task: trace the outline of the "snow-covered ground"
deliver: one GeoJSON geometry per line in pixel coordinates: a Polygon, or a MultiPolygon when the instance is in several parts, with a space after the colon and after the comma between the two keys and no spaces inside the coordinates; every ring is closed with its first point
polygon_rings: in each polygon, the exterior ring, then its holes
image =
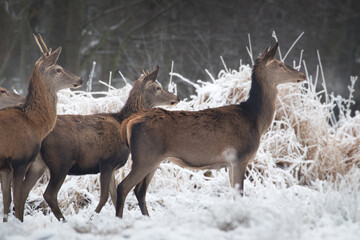
{"type": "MultiPolygon", "coordinates": [[[[44,201],[42,195],[46,186],[46,176],[32,191],[27,201],[24,222],[20,223],[14,216],[9,216],[9,223],[0,223],[0,239],[175,239],[359,239],[360,233],[360,146],[360,114],[350,115],[351,96],[352,86],[349,98],[335,97],[323,90],[317,91],[315,87],[316,82],[324,80],[316,73],[314,78],[308,75],[309,81],[303,85],[285,85],[280,88],[276,114],[273,125],[263,137],[256,159],[249,166],[245,183],[245,196],[241,198],[236,191],[230,188],[226,169],[207,171],[193,171],[181,168],[165,161],[158,169],[148,191],[147,202],[151,218],[142,216],[134,194],[129,194],[125,206],[123,219],[115,218],[115,211],[110,199],[101,212],[97,215],[94,211],[99,199],[99,182],[98,175],[76,177],[68,176],[58,195],[60,206],[68,222],[58,222],[44,201]],[[340,119],[334,118],[333,106],[340,106],[340,119]]],[[[178,104],[174,109],[194,110],[236,103],[245,100],[250,87],[251,66],[241,65],[238,69],[232,70],[225,68],[208,82],[198,82],[194,84],[197,94],[178,104]]],[[[59,92],[58,114],[72,113],[83,114],[118,111],[124,103],[131,86],[127,85],[123,88],[101,93],[105,97],[93,98],[90,93],[80,92],[74,93],[68,90],[59,92]]],[[[120,181],[130,168],[130,162],[118,172],[116,180],[120,181]]],[[[179,79],[180,75],[172,73],[174,79],[179,79]]],[[[170,87],[177,87],[172,83],[170,87]]]]}

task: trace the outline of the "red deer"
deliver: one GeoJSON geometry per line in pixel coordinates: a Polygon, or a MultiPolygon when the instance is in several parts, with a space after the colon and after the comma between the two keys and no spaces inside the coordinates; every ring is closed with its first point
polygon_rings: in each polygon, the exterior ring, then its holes
{"type": "MultiPolygon", "coordinates": [[[[95,211],[99,213],[106,202],[110,193],[114,206],[116,202],[116,187],[113,172],[125,164],[129,155],[129,151],[126,145],[122,141],[120,131],[121,122],[132,114],[142,110],[151,108],[157,105],[172,105],[179,102],[179,98],[175,95],[163,89],[159,84],[155,82],[159,70],[158,66],[153,72],[144,75],[134,82],[133,87],[125,104],[121,111],[117,113],[105,114],[81,115],[59,115],[57,119],[56,125],[52,132],[44,139],[40,152],[43,159],[50,171],[50,181],[44,194],[45,200],[58,220],[65,219],[58,206],[57,195],[65,179],[66,175],[75,175],[96,174],[100,172],[100,201],[95,211]]],[[[39,171],[35,169],[36,173],[28,173],[32,186],[42,174],[43,170],[39,171]]],[[[27,196],[27,192],[23,195],[27,196]]]]}
{"type": "MultiPolygon", "coordinates": [[[[0,171],[5,171],[12,172],[13,188],[13,193],[15,208],[15,216],[21,221],[23,221],[23,217],[25,201],[23,197],[23,180],[27,169],[34,160],[40,149],[41,142],[54,127],[56,120],[56,109],[57,97],[56,92],[61,89],[72,87],[73,88],[81,86],[83,79],[67,71],[56,63],[61,51],[61,46],[51,53],[43,42],[41,36],[40,38],[45,48],[46,52],[45,54],[36,38],[35,38],[42,53],[42,55],[36,63],[31,75],[28,89],[28,93],[23,104],[19,106],[11,107],[0,110],[0,171]]],[[[6,221],[9,210],[8,202],[4,202],[4,221],[6,221]]],[[[10,196],[10,184],[5,184],[8,186],[2,191],[6,196],[10,196]]]]}
{"type": "MultiPolygon", "coordinates": [[[[7,88],[0,87],[0,109],[8,107],[19,106],[25,102],[25,97],[17,94],[6,89],[7,88]]],[[[4,194],[6,191],[6,189],[10,189],[11,179],[11,171],[0,171],[0,181],[2,185],[3,198],[4,210],[9,209],[11,201],[11,194],[4,194]]],[[[39,178],[46,168],[45,164],[41,158],[42,157],[38,154],[34,162],[32,162],[27,173],[30,172],[32,177],[35,173],[40,174],[39,178]]],[[[37,182],[31,182],[30,180],[31,178],[27,176],[24,181],[23,190],[23,194],[27,195],[33,186],[37,182]]],[[[6,217],[2,220],[6,222],[6,217]]]]}
{"type": "Polygon", "coordinates": [[[181,166],[196,169],[215,169],[225,167],[229,167],[230,182],[232,187],[237,187],[242,195],[244,176],[247,165],[255,156],[260,142],[260,138],[269,127],[273,119],[278,91],[277,86],[284,83],[297,83],[306,79],[304,74],[275,59],[278,43],[273,47],[268,46],[256,61],[252,71],[252,81],[248,99],[240,104],[208,109],[200,111],[167,111],[163,109],[153,109],[133,115],[124,121],[121,128],[122,139],[129,146],[133,161],[131,171],[117,187],[117,194],[116,215],[122,218],[125,199],[130,190],[135,186],[135,192],[142,214],[149,215],[146,205],[145,197],[148,186],[157,168],[162,161],[167,159],[181,166]]]}
{"type": "MultiPolygon", "coordinates": [[[[11,195],[10,191],[11,185],[11,173],[8,169],[4,171],[0,171],[0,178],[1,182],[3,199],[4,211],[4,216],[3,221],[6,221],[8,212],[5,211],[5,208],[9,210],[11,202],[11,195]]],[[[0,109],[2,109],[8,107],[12,107],[23,104],[25,100],[25,97],[9,91],[6,88],[0,87],[0,109]]]]}

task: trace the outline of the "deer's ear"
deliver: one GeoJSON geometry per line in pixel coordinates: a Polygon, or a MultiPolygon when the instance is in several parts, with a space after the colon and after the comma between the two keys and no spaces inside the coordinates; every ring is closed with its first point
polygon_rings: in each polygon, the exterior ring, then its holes
{"type": "Polygon", "coordinates": [[[263,60],[267,62],[272,61],[275,57],[278,47],[278,42],[276,42],[276,44],[267,52],[263,58],[263,60]]]}
{"type": "Polygon", "coordinates": [[[57,48],[57,49],[53,51],[50,55],[45,57],[44,61],[43,61],[46,66],[50,66],[56,64],[57,61],[61,52],[62,48],[60,47],[57,48]]]}
{"type": "Polygon", "coordinates": [[[260,55],[260,58],[266,57],[265,56],[268,52],[270,48],[270,44],[269,43],[260,55]]]}
{"type": "Polygon", "coordinates": [[[153,71],[147,74],[146,75],[143,80],[144,81],[146,82],[149,81],[155,82],[156,79],[158,74],[159,68],[159,66],[157,66],[153,71]]]}

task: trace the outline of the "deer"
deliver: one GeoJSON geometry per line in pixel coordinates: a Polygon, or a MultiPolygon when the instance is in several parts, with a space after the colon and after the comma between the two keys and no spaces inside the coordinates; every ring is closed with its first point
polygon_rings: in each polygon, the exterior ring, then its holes
{"type": "MultiPolygon", "coordinates": [[[[40,177],[46,169],[46,165],[41,158],[42,157],[38,154],[34,162],[32,162],[26,175],[23,186],[23,194],[28,194],[33,186],[34,186],[36,182],[28,181],[33,178],[28,176],[28,173],[31,172],[30,176],[40,173],[40,177]]],[[[10,91],[4,87],[0,87],[0,109],[8,107],[19,106],[25,102],[25,97],[18,94],[10,91]]],[[[11,180],[12,176],[10,171],[0,171],[0,181],[2,185],[3,199],[4,209],[9,209],[11,202],[11,197],[10,190],[8,194],[4,194],[5,191],[6,193],[6,189],[10,189],[11,180]]],[[[4,217],[3,221],[7,221],[7,217],[4,217]]]]}
{"type": "MultiPolygon", "coordinates": [[[[5,108],[0,110],[0,171],[4,171],[8,173],[12,173],[13,189],[13,194],[15,209],[15,217],[23,222],[25,200],[23,197],[23,179],[28,168],[33,161],[40,150],[41,142],[55,126],[56,118],[57,91],[66,88],[77,88],[81,86],[83,82],[82,78],[66,70],[56,63],[63,48],[59,47],[53,51],[49,50],[39,33],[40,41],[45,49],[45,53],[42,48],[37,37],[34,35],[36,42],[40,49],[42,55],[37,61],[31,74],[27,94],[23,105],[5,108]]],[[[10,192],[11,184],[6,182],[4,187],[2,187],[3,194],[6,199],[4,202],[4,214],[3,221],[7,221],[11,199],[10,192]]]]}
{"type": "MultiPolygon", "coordinates": [[[[110,192],[110,196],[114,205],[116,204],[116,186],[114,174],[115,170],[120,168],[126,163],[129,156],[129,150],[121,138],[120,129],[121,123],[132,114],[142,110],[148,109],[158,105],[172,105],[176,104],[181,100],[177,96],[162,88],[160,84],[155,81],[158,74],[159,66],[154,71],[145,73],[140,78],[134,82],[128,98],[123,108],[117,113],[110,113],[86,115],[58,115],[56,124],[52,132],[43,140],[40,152],[41,157],[45,164],[43,167],[29,169],[26,179],[33,186],[46,168],[50,169],[50,179],[43,196],[56,218],[60,221],[66,221],[58,205],[57,196],[60,189],[67,175],[76,175],[95,174],[100,173],[100,200],[95,210],[98,214],[107,201],[110,192]]],[[[32,186],[26,188],[29,192],[32,186]]],[[[28,192],[25,193],[26,197],[28,192]]]]}
{"type": "Polygon", "coordinates": [[[143,215],[149,216],[145,198],[148,186],[160,163],[166,159],[180,166],[195,169],[210,169],[229,168],[229,176],[231,187],[236,188],[243,196],[243,186],[247,164],[255,157],[260,143],[261,137],[267,130],[272,122],[275,110],[275,105],[278,93],[277,85],[287,83],[298,83],[307,79],[304,74],[286,65],[275,58],[278,46],[277,42],[271,49],[269,44],[256,61],[252,70],[252,81],[248,99],[240,104],[231,105],[197,111],[169,111],[159,108],[149,110],[135,114],[125,120],[121,127],[121,133],[123,140],[129,148],[132,156],[132,165],[131,170],[118,186],[117,191],[116,216],[122,219],[125,199],[130,190],[135,187],[134,191],[143,215]]]}
{"type": "MultiPolygon", "coordinates": [[[[0,109],[17,106],[23,104],[26,98],[22,96],[12,92],[5,88],[4,87],[0,87],[0,109]]],[[[7,221],[7,217],[5,217],[8,213],[4,210],[10,208],[11,200],[10,185],[11,187],[11,172],[7,170],[3,171],[0,171],[0,177],[2,189],[3,197],[4,212],[4,216],[3,221],[7,221]]]]}

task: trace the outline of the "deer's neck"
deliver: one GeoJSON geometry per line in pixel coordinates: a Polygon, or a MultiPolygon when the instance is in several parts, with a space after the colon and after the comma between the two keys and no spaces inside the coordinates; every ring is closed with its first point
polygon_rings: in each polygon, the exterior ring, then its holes
{"type": "Polygon", "coordinates": [[[260,76],[254,71],[252,74],[252,81],[251,88],[249,93],[249,97],[245,103],[246,108],[254,118],[257,126],[262,135],[269,127],[272,122],[274,115],[275,111],[275,107],[278,91],[276,86],[269,84],[271,81],[271,79],[264,79],[264,77],[260,76]]]}
{"type": "Polygon", "coordinates": [[[29,119],[41,133],[41,136],[45,137],[53,128],[55,124],[56,120],[57,113],[56,111],[57,97],[55,89],[51,88],[51,86],[46,86],[46,84],[41,80],[39,75],[34,71],[31,76],[31,77],[28,89],[28,93],[24,103],[22,107],[29,119]]]}
{"type": "Polygon", "coordinates": [[[121,122],[132,115],[133,114],[140,111],[147,109],[144,105],[142,101],[141,96],[132,96],[132,94],[130,94],[124,106],[120,112],[116,114],[116,119],[120,122],[121,122]]]}

